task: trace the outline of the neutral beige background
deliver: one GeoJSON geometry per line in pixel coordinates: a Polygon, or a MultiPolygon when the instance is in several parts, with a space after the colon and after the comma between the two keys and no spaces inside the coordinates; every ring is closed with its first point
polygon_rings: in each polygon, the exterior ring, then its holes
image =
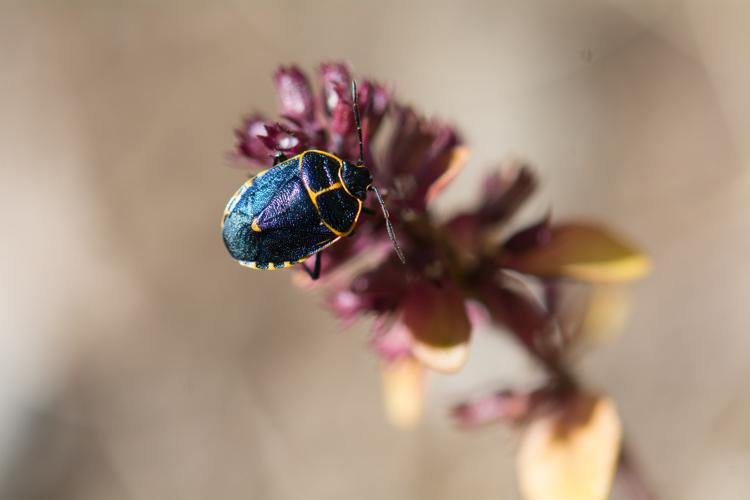
{"type": "Polygon", "coordinates": [[[346,59],[361,73],[394,83],[401,98],[459,125],[473,149],[472,164],[442,200],[441,211],[468,204],[484,172],[502,160],[521,156],[536,165],[543,179],[543,192],[526,219],[552,205],[557,216],[604,220],[642,244],[656,261],[654,274],[635,288],[632,319],[623,337],[584,357],[580,368],[594,386],[610,391],[616,398],[637,455],[664,499],[746,499],[750,491],[750,344],[746,303],[750,290],[749,84],[750,8],[748,2],[610,1],[389,2],[0,2],[0,219],[4,236],[0,252],[0,489],[2,498],[37,499],[474,499],[517,498],[512,465],[517,435],[501,426],[467,434],[451,428],[445,410],[463,394],[532,380],[535,370],[510,343],[479,333],[468,369],[456,378],[433,378],[426,422],[414,432],[394,431],[381,416],[377,362],[365,349],[367,324],[342,333],[315,296],[295,288],[286,273],[252,273],[227,258],[218,234],[218,215],[244,174],[223,164],[239,116],[253,109],[272,112],[276,102],[269,75],[278,64],[296,62],[311,70],[320,61],[346,59]]]}

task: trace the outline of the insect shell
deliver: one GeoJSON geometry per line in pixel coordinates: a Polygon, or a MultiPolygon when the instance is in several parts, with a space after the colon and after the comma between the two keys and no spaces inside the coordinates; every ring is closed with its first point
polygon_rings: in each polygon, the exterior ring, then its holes
{"type": "Polygon", "coordinates": [[[248,180],[230,199],[225,209],[222,225],[224,242],[231,256],[245,266],[256,269],[277,269],[289,267],[306,259],[352,233],[360,216],[367,192],[372,186],[372,175],[364,165],[354,165],[324,151],[309,150],[280,163],[248,180]]]}
{"type": "Polygon", "coordinates": [[[368,169],[363,164],[363,141],[357,101],[356,82],[351,83],[353,113],[359,141],[359,161],[354,165],[328,152],[311,149],[289,159],[277,154],[278,163],[247,181],[230,199],[225,209],[222,221],[223,238],[230,255],[242,265],[255,269],[282,269],[304,261],[315,254],[314,270],[301,264],[312,279],[317,279],[320,271],[320,251],[352,233],[358,221],[368,191],[374,191],[385,218],[387,232],[401,261],[406,262],[396,240],[386,207],[368,169]]]}

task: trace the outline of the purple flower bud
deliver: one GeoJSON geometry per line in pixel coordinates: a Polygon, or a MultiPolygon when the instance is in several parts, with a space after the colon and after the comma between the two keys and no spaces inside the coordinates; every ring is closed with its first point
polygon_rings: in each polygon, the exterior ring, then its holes
{"type": "Polygon", "coordinates": [[[362,119],[363,135],[366,141],[374,137],[387,110],[390,102],[390,95],[383,85],[366,80],[360,83],[358,87],[358,97],[362,119]]]}
{"type": "Polygon", "coordinates": [[[480,219],[473,213],[462,213],[452,217],[443,225],[447,234],[457,247],[461,249],[468,254],[474,254],[476,251],[481,250],[478,246],[478,242],[483,233],[483,228],[480,219]]]}
{"type": "Polygon", "coordinates": [[[485,180],[485,185],[483,201],[477,213],[487,223],[500,224],[509,220],[536,189],[536,178],[528,167],[522,166],[501,171],[490,176],[485,180]]]}
{"type": "Polygon", "coordinates": [[[351,76],[349,70],[344,64],[338,63],[324,63],[319,68],[322,84],[322,100],[323,108],[329,116],[332,114],[334,109],[338,106],[341,100],[342,96],[346,94],[351,82],[351,76]]]}
{"type": "Polygon", "coordinates": [[[265,126],[267,122],[261,115],[253,115],[245,119],[241,127],[235,130],[235,135],[238,141],[236,146],[238,155],[247,159],[260,162],[267,163],[270,154],[269,150],[258,136],[265,135],[266,131],[265,126]]]}
{"type": "Polygon", "coordinates": [[[304,133],[298,131],[294,131],[280,123],[265,124],[265,134],[257,137],[271,152],[281,152],[289,156],[295,155],[306,149],[307,143],[307,138],[304,133]]]}
{"type": "Polygon", "coordinates": [[[420,199],[424,199],[429,189],[438,178],[450,168],[453,157],[453,150],[461,143],[454,129],[444,124],[436,122],[432,124],[433,128],[431,132],[432,137],[432,141],[429,148],[426,153],[420,169],[416,172],[418,189],[416,194],[420,199]]]}
{"type": "Polygon", "coordinates": [[[330,131],[334,136],[338,135],[344,138],[348,135],[351,135],[351,139],[357,139],[353,134],[356,130],[351,99],[347,87],[339,85],[335,85],[332,95],[337,95],[336,104],[331,110],[330,127],[330,131]]]}
{"type": "Polygon", "coordinates": [[[515,393],[507,391],[506,391],[461,404],[453,408],[452,413],[458,424],[464,427],[475,427],[501,421],[517,421],[527,416],[533,406],[533,396],[525,393],[515,393]]]}
{"type": "Polygon", "coordinates": [[[472,300],[467,300],[465,304],[468,318],[473,329],[482,328],[490,324],[491,318],[485,306],[476,301],[472,300]]]}
{"type": "Polygon", "coordinates": [[[546,243],[550,241],[552,237],[550,226],[550,215],[548,214],[541,221],[514,234],[503,244],[503,248],[513,253],[520,253],[546,243]]]}
{"type": "Polygon", "coordinates": [[[463,291],[457,286],[449,282],[442,283],[440,287],[426,281],[410,282],[408,295],[402,300],[401,307],[404,324],[409,328],[415,339],[422,343],[441,348],[447,348],[468,342],[471,332],[471,325],[467,315],[463,291]]]}
{"type": "Polygon", "coordinates": [[[314,113],[314,98],[308,82],[305,76],[298,67],[294,66],[287,67],[280,67],[274,75],[274,81],[276,85],[280,107],[282,114],[305,121],[309,121],[313,119],[314,113]]]}
{"type": "MultiPolygon", "coordinates": [[[[446,177],[429,197],[428,194],[436,182],[454,166],[462,164],[466,155],[456,155],[462,142],[453,128],[437,120],[427,120],[407,107],[395,107],[392,114],[395,119],[395,126],[387,149],[384,163],[381,170],[382,176],[388,178],[393,185],[396,195],[403,205],[418,212],[425,212],[428,198],[440,191],[451,180],[446,177]]],[[[461,169],[456,169],[453,173],[457,173],[461,169]]]]}
{"type": "Polygon", "coordinates": [[[402,322],[397,321],[388,328],[377,328],[372,343],[372,347],[381,357],[387,361],[392,361],[411,354],[413,343],[413,339],[410,331],[402,322]]]}
{"type": "MultiPolygon", "coordinates": [[[[427,123],[412,108],[400,106],[395,108],[393,113],[394,127],[386,153],[385,161],[382,169],[383,175],[394,181],[401,177],[409,178],[416,172],[423,162],[424,158],[432,143],[432,137],[427,123]]],[[[415,189],[415,185],[405,184],[400,190],[403,197],[410,197],[415,189]]]]}
{"type": "Polygon", "coordinates": [[[332,311],[345,326],[350,326],[363,310],[363,301],[362,297],[347,289],[335,291],[328,299],[328,304],[332,311]]]}
{"type": "Polygon", "coordinates": [[[364,310],[374,312],[393,312],[402,300],[407,290],[407,286],[403,266],[397,258],[391,257],[386,260],[373,269],[358,275],[352,280],[350,290],[361,297],[364,310]]]}

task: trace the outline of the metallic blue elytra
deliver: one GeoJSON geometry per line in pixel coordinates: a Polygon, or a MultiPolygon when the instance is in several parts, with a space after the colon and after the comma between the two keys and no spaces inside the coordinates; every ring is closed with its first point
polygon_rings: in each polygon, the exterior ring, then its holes
{"type": "Polygon", "coordinates": [[[230,199],[225,209],[222,224],[224,242],[231,256],[245,266],[257,269],[277,269],[289,267],[308,258],[342,238],[352,234],[362,209],[362,203],[373,181],[369,171],[364,165],[354,165],[324,151],[309,150],[280,163],[248,180],[230,199]]]}

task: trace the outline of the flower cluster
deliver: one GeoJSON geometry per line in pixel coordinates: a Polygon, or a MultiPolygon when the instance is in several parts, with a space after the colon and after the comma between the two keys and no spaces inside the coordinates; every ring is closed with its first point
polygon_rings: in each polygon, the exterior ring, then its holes
{"type": "MultiPolygon", "coordinates": [[[[365,315],[374,316],[372,348],[383,359],[386,408],[393,422],[407,425],[418,419],[424,368],[445,372],[456,372],[466,361],[472,326],[485,321],[512,335],[549,374],[546,384],[525,394],[502,389],[497,394],[458,406],[453,413],[459,424],[470,426],[496,420],[522,421],[564,407],[580,407],[570,402],[590,402],[593,409],[600,408],[600,401],[585,393],[568,369],[570,352],[587,333],[586,321],[563,321],[566,312],[560,297],[569,282],[603,285],[627,281],[642,275],[648,269],[648,260],[601,226],[576,223],[554,223],[549,216],[520,230],[509,231],[513,217],[535,191],[536,177],[526,165],[517,165],[492,173],[486,179],[476,207],[440,221],[430,210],[432,203],[464,167],[469,153],[457,131],[446,123],[423,116],[394,98],[392,91],[376,81],[361,80],[357,91],[363,128],[365,162],[384,197],[407,263],[401,263],[391,249],[381,211],[362,216],[354,234],[323,251],[320,281],[312,282],[299,272],[299,283],[323,288],[332,312],[347,324],[365,315]]],[[[344,64],[323,64],[319,69],[319,93],[315,93],[303,71],[295,67],[281,67],[274,76],[282,119],[273,122],[259,115],[249,116],[238,130],[235,157],[240,164],[266,169],[277,151],[290,156],[308,149],[324,149],[350,161],[358,157],[358,142],[349,92],[352,75],[344,64]]]]}
{"type": "MultiPolygon", "coordinates": [[[[464,363],[471,327],[470,312],[480,306],[494,322],[511,332],[535,357],[554,370],[567,346],[558,336],[552,335],[547,306],[533,295],[518,273],[546,280],[565,278],[606,281],[613,272],[613,263],[629,275],[637,275],[647,266],[643,258],[602,230],[588,225],[552,225],[549,217],[507,237],[499,237],[519,208],[535,192],[536,180],[529,168],[520,165],[488,176],[477,208],[439,222],[429,211],[430,204],[462,169],[469,154],[456,130],[443,122],[427,119],[394,99],[391,92],[380,83],[364,79],[359,85],[366,163],[385,198],[407,261],[405,266],[391,253],[382,215],[363,215],[355,234],[323,252],[321,285],[327,287],[331,309],[346,323],[366,313],[377,316],[373,346],[389,362],[411,355],[434,370],[455,371],[464,363]],[[381,150],[375,152],[373,144],[385,118],[392,125],[381,150]]],[[[325,64],[320,67],[320,92],[315,95],[305,74],[296,67],[280,68],[275,75],[282,121],[269,121],[258,115],[249,116],[236,132],[238,140],[236,158],[255,166],[267,167],[276,151],[290,156],[311,148],[327,150],[344,158],[357,158],[358,143],[349,93],[351,74],[344,64],[325,64]]]]}

